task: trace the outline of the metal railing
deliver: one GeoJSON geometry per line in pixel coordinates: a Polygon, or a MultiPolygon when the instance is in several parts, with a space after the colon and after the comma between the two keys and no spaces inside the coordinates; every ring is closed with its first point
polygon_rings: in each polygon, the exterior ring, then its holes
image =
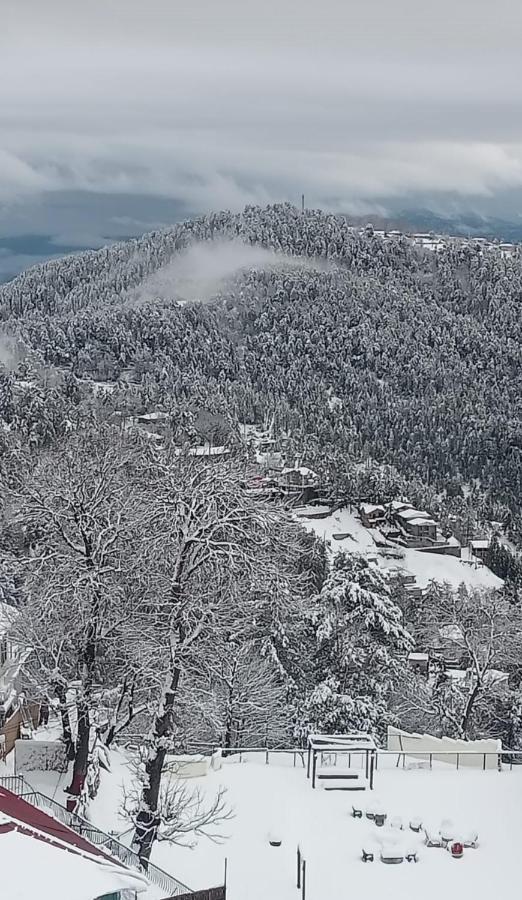
{"type": "Polygon", "coordinates": [[[11,776],[2,776],[0,779],[0,786],[4,787],[7,790],[18,795],[25,789],[24,777],[19,775],[15,775],[11,776]]]}
{"type": "MultiPolygon", "coordinates": [[[[406,768],[407,760],[414,762],[425,761],[431,769],[436,761],[451,764],[458,770],[469,766],[469,756],[481,761],[481,765],[476,765],[472,768],[492,769],[487,763],[495,760],[495,767],[511,770],[522,763],[522,750],[511,750],[503,749],[496,751],[437,749],[431,752],[422,750],[406,751],[399,749],[375,749],[375,754],[377,763],[394,758],[396,767],[406,768]]],[[[292,766],[296,767],[298,763],[304,767],[308,749],[300,747],[258,747],[239,746],[223,749],[223,758],[237,757],[240,763],[247,754],[263,755],[265,764],[269,764],[272,756],[292,756],[292,766]]],[[[195,744],[178,751],[182,753],[211,753],[216,749],[214,745],[195,744]]],[[[342,751],[338,755],[349,758],[348,766],[352,765],[352,757],[359,761],[362,768],[364,763],[365,750],[342,751]]]]}
{"type": "Polygon", "coordinates": [[[150,862],[146,870],[141,864],[138,854],[131,850],[111,835],[104,832],[77,814],[69,811],[58,802],[37,791],[33,790],[25,780],[23,776],[0,777],[0,785],[9,790],[36,807],[50,812],[55,819],[72,829],[75,833],[83,837],[92,844],[105,850],[109,854],[126,866],[138,870],[156,886],[160,888],[166,895],[177,896],[190,892],[190,888],[150,862]]]}

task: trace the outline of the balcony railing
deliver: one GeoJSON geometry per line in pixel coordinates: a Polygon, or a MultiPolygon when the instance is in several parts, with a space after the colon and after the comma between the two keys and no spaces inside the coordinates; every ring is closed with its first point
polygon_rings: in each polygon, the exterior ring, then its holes
{"type": "Polygon", "coordinates": [[[32,789],[22,776],[8,776],[0,778],[0,785],[28,802],[32,805],[45,811],[94,845],[100,847],[127,867],[140,871],[147,877],[150,882],[165,892],[165,896],[174,897],[191,892],[188,887],[150,862],[146,872],[140,862],[138,855],[112,836],[95,827],[92,823],[69,811],[59,803],[43,794],[32,789]]]}

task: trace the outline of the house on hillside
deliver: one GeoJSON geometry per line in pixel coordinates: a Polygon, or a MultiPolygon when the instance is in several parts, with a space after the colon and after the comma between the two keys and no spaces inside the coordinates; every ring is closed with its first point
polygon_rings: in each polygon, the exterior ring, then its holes
{"type": "Polygon", "coordinates": [[[10,636],[10,628],[17,613],[15,608],[0,602],[0,759],[4,759],[13,748],[15,740],[19,738],[24,726],[31,728],[38,726],[39,710],[39,705],[33,702],[26,704],[21,693],[21,676],[22,666],[30,654],[31,650],[19,644],[10,636]]]}
{"type": "Polygon", "coordinates": [[[52,900],[134,900],[149,887],[149,882],[141,872],[129,868],[62,822],[11,792],[0,787],[0,875],[1,897],[33,900],[44,895],[52,900]]]}
{"type": "Polygon", "coordinates": [[[386,516],[385,506],[366,503],[362,503],[359,507],[359,514],[363,525],[368,528],[372,528],[377,527],[385,522],[386,516]]]}
{"type": "Polygon", "coordinates": [[[387,570],[390,583],[393,584],[400,585],[407,594],[418,600],[422,595],[422,589],[416,582],[416,576],[406,569],[400,566],[394,566],[387,570]]]}
{"type": "Polygon", "coordinates": [[[427,538],[435,540],[437,535],[437,526],[435,522],[428,513],[410,507],[398,510],[395,514],[396,520],[402,529],[409,535],[416,538],[427,538]]]}
{"type": "Polygon", "coordinates": [[[430,652],[430,657],[441,662],[443,670],[467,670],[470,662],[469,652],[466,647],[462,631],[458,625],[454,624],[449,624],[439,627],[438,633],[430,647],[426,648],[430,652]]]}
{"type": "Polygon", "coordinates": [[[428,676],[429,672],[429,653],[411,652],[408,656],[408,665],[410,666],[411,670],[418,674],[428,676]]]}
{"type": "Polygon", "coordinates": [[[490,541],[488,538],[483,540],[473,540],[470,542],[470,546],[472,554],[484,562],[487,561],[490,549],[490,541]]]}
{"type": "Polygon", "coordinates": [[[392,516],[393,515],[403,510],[407,509],[412,508],[411,503],[407,501],[393,500],[386,506],[390,512],[392,516]]]}
{"type": "Polygon", "coordinates": [[[306,504],[315,499],[317,499],[321,483],[320,478],[314,471],[305,466],[297,465],[283,468],[281,472],[275,476],[275,481],[278,487],[282,492],[284,496],[290,497],[298,504],[306,504]]]}

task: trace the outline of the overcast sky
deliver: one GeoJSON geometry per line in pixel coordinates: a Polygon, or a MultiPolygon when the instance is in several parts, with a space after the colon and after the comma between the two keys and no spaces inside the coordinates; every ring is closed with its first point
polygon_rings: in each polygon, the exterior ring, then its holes
{"type": "Polygon", "coordinates": [[[56,196],[75,197],[67,232],[87,235],[91,228],[92,201],[83,204],[81,192],[115,197],[113,219],[130,218],[116,197],[148,196],[146,213],[135,203],[132,216],[156,223],[151,198],[191,211],[300,197],[303,190],[309,204],[357,212],[417,197],[470,205],[518,196],[522,188],[522,5],[513,0],[257,0],[0,0],[0,229],[7,234],[10,222],[19,232],[44,213],[50,196],[56,219],[51,231],[61,232],[65,220],[56,215],[56,196]]]}

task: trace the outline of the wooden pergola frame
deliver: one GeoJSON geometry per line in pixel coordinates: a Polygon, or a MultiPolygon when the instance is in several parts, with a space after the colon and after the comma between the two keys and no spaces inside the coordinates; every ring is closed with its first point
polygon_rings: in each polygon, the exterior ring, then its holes
{"type": "MultiPolygon", "coordinates": [[[[364,754],[365,762],[365,776],[369,784],[370,790],[373,790],[374,776],[377,758],[377,747],[374,740],[370,735],[362,733],[354,733],[341,735],[312,734],[308,736],[307,763],[307,778],[312,780],[312,788],[316,788],[317,756],[324,753],[343,754],[357,753],[359,755],[364,754]]],[[[340,775],[340,780],[344,777],[340,775]]]]}

